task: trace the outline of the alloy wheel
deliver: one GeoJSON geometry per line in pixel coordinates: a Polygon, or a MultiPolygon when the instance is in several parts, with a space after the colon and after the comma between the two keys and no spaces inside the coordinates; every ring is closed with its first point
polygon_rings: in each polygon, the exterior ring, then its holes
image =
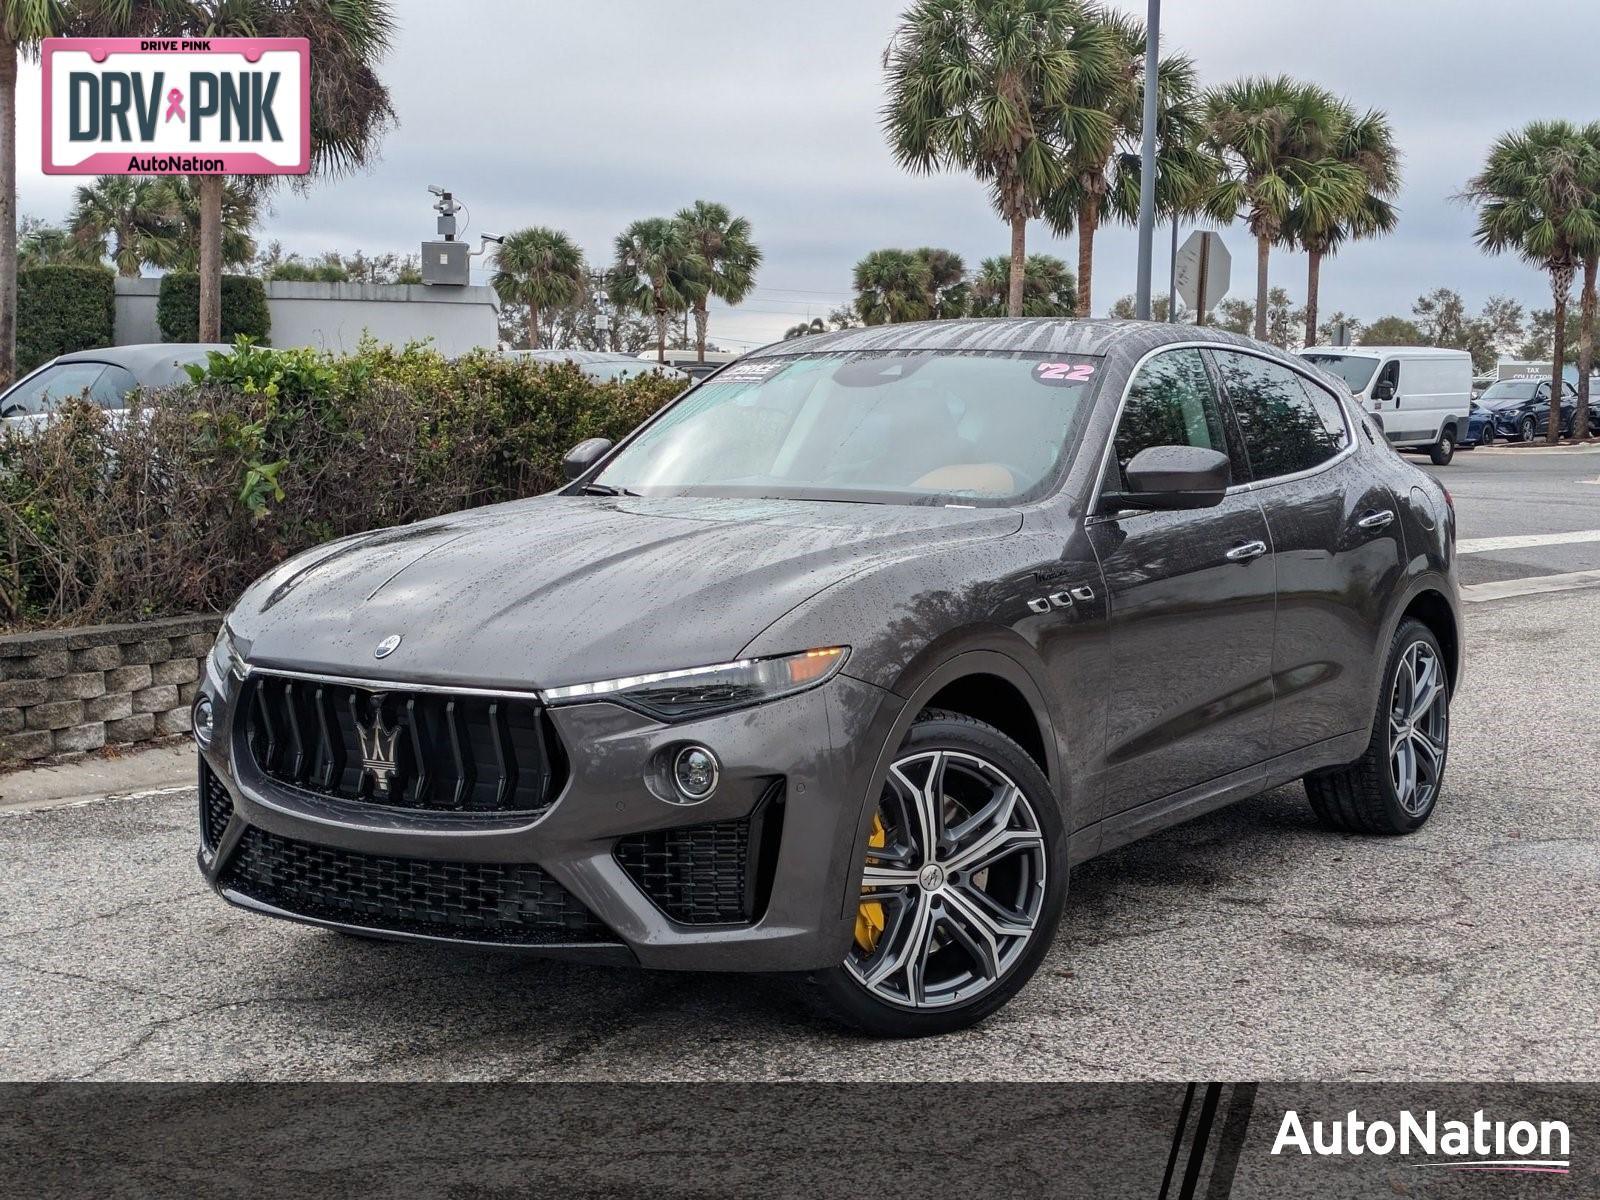
{"type": "Polygon", "coordinates": [[[1046,855],[1043,829],[1029,799],[1007,774],[985,759],[967,752],[935,750],[908,754],[892,764],[880,800],[863,876],[856,940],[845,962],[846,969],[873,997],[902,1008],[933,1009],[967,1002],[986,992],[1005,976],[1033,939],[1045,901],[1046,855]]]}
{"type": "Polygon", "coordinates": [[[1448,688],[1441,660],[1428,644],[1414,641],[1405,651],[1399,663],[1390,698],[1390,776],[1399,805],[1414,817],[1427,811],[1437,794],[1448,743],[1448,688]]]}

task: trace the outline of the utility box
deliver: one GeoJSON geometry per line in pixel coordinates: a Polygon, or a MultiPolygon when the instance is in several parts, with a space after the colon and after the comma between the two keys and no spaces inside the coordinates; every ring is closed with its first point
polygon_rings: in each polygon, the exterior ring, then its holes
{"type": "Polygon", "coordinates": [[[422,243],[421,254],[423,284],[464,286],[470,283],[470,258],[467,242],[453,241],[427,241],[422,243]]]}

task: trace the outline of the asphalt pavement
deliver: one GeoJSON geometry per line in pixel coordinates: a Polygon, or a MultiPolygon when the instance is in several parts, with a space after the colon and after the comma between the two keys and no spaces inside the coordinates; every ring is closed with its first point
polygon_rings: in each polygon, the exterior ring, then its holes
{"type": "MultiPolygon", "coordinates": [[[[1425,830],[1401,840],[1333,835],[1316,827],[1298,786],[1282,788],[1108,855],[1075,870],[1063,929],[1036,979],[1005,1011],[973,1032],[917,1043],[876,1042],[840,1032],[810,1012],[789,980],[641,973],[349,939],[232,910],[203,887],[193,863],[195,800],[192,791],[80,802],[68,807],[0,810],[0,1076],[16,1079],[352,1080],[1057,1079],[1593,1080],[1600,1072],[1600,792],[1594,773],[1599,585],[1466,604],[1468,671],[1453,711],[1453,741],[1441,805],[1425,830]]],[[[1456,498],[1468,585],[1600,570],[1600,538],[1547,540],[1600,529],[1600,452],[1493,449],[1462,454],[1439,474],[1456,498]]]]}

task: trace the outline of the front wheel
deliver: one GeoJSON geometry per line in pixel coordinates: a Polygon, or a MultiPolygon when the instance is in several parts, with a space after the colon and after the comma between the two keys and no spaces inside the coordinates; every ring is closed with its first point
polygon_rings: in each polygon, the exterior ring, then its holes
{"type": "Polygon", "coordinates": [[[1450,684],[1443,652],[1429,628],[1409,617],[1402,621],[1390,644],[1371,739],[1364,756],[1350,764],[1305,776],[1304,783],[1312,808],[1320,820],[1330,828],[1350,832],[1400,834],[1415,831],[1427,821],[1437,803],[1448,753],[1450,684]]]}
{"type": "Polygon", "coordinates": [[[1520,427],[1521,441],[1526,442],[1531,442],[1535,439],[1536,431],[1536,422],[1534,417],[1529,416],[1522,419],[1520,427]]]}
{"type": "Polygon", "coordinates": [[[1051,787],[1040,768],[1019,745],[993,727],[961,714],[927,710],[910,729],[877,799],[863,864],[854,939],[843,963],[815,978],[832,1015],[878,1036],[911,1037],[951,1032],[974,1025],[1001,1007],[1028,981],[1050,946],[1064,903],[1068,876],[1064,829],[1051,787]]]}
{"type": "Polygon", "coordinates": [[[1430,449],[1430,459],[1433,464],[1439,466],[1447,465],[1451,462],[1455,449],[1455,430],[1453,426],[1447,426],[1441,433],[1439,440],[1430,449]]]}

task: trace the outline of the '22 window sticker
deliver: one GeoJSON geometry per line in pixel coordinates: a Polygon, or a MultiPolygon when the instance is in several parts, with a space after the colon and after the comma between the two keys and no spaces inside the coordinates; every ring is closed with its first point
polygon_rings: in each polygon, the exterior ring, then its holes
{"type": "Polygon", "coordinates": [[[1069,386],[1088,382],[1097,369],[1093,363],[1047,362],[1038,362],[1033,369],[1033,376],[1036,381],[1051,386],[1069,386]]]}

